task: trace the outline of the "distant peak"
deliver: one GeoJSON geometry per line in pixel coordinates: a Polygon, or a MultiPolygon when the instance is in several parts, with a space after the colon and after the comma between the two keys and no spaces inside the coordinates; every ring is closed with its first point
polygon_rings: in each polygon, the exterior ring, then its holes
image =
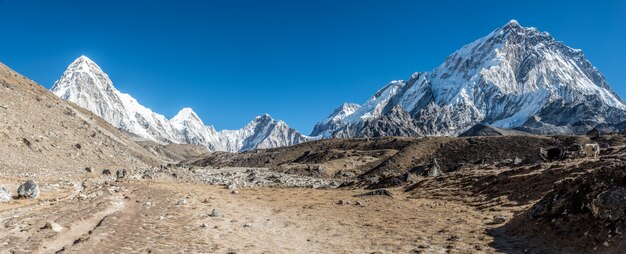
{"type": "Polygon", "coordinates": [[[81,55],[68,66],[68,70],[79,71],[88,71],[93,69],[97,70],[102,71],[98,65],[93,61],[85,55],[81,55]]]}
{"type": "Polygon", "coordinates": [[[513,19],[511,20],[507,23],[507,25],[514,26],[520,26],[519,22],[517,20],[513,19]]]}
{"type": "Polygon", "coordinates": [[[273,118],[267,113],[265,113],[261,115],[255,118],[260,120],[264,119],[268,119],[273,120],[273,118]]]}
{"type": "Polygon", "coordinates": [[[186,108],[183,108],[169,121],[174,122],[182,122],[194,119],[200,120],[196,113],[194,112],[192,108],[188,107],[184,107],[186,108]]]}

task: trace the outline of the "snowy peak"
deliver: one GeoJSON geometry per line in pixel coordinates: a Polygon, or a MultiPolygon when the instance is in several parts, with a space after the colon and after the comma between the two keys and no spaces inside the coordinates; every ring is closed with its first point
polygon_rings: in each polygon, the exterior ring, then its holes
{"type": "Polygon", "coordinates": [[[240,130],[218,132],[211,126],[205,125],[198,115],[190,108],[182,108],[173,118],[169,119],[143,106],[129,94],[122,93],[116,89],[106,73],[94,62],[85,56],[80,56],[68,66],[62,77],[55,84],[50,90],[56,95],[64,99],[71,101],[84,108],[91,111],[116,127],[143,138],[163,143],[185,143],[202,145],[214,151],[225,151],[234,152],[259,148],[269,148],[280,146],[292,145],[309,140],[309,138],[288,127],[284,122],[274,120],[267,114],[262,115],[240,130]]]}
{"type": "Polygon", "coordinates": [[[186,107],[182,109],[170,120],[171,123],[176,124],[187,122],[198,122],[203,125],[202,121],[199,117],[193,110],[192,108],[186,107]]]}
{"type": "Polygon", "coordinates": [[[626,121],[625,104],[610,88],[604,77],[586,58],[581,50],[570,48],[547,33],[532,27],[524,27],[514,19],[481,38],[464,46],[449,56],[441,65],[430,72],[415,73],[406,81],[394,81],[381,89],[354,112],[343,118],[333,118],[335,114],[317,124],[312,135],[344,137],[378,136],[416,133],[420,135],[456,135],[479,123],[501,128],[515,128],[537,133],[567,134],[583,133],[597,125],[616,126],[621,122],[626,121]]]}

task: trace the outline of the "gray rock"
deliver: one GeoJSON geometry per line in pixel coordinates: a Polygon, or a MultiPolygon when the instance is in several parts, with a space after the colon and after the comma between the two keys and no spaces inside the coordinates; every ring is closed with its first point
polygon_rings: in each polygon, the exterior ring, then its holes
{"type": "Polygon", "coordinates": [[[121,169],[116,171],[116,178],[118,179],[122,179],[126,177],[127,175],[127,170],[125,169],[121,169]]]}
{"type": "Polygon", "coordinates": [[[222,212],[219,209],[215,208],[215,210],[214,208],[209,216],[212,217],[222,217],[224,216],[222,212]]]}
{"type": "Polygon", "coordinates": [[[18,191],[18,196],[21,198],[37,199],[39,197],[40,193],[39,187],[37,183],[32,180],[29,180],[19,186],[18,191]]]}
{"type": "Polygon", "coordinates": [[[393,197],[393,193],[390,191],[386,189],[379,189],[377,190],[376,190],[360,194],[356,195],[354,195],[354,197],[358,197],[373,196],[386,196],[393,197]]]}
{"type": "Polygon", "coordinates": [[[188,204],[187,200],[183,198],[183,199],[178,200],[177,205],[186,205],[188,204]]]}
{"type": "Polygon", "coordinates": [[[47,222],[44,228],[49,229],[50,229],[55,232],[59,232],[63,230],[65,228],[60,225],[52,221],[48,221],[50,222],[47,222]]]}
{"type": "Polygon", "coordinates": [[[4,202],[9,201],[11,200],[11,196],[9,190],[3,186],[0,186],[0,202],[4,202]]]}
{"type": "Polygon", "coordinates": [[[513,159],[513,163],[514,165],[518,165],[522,164],[523,160],[521,158],[517,157],[515,157],[514,161],[513,159]]]}
{"type": "Polygon", "coordinates": [[[493,224],[501,224],[506,222],[506,216],[502,215],[495,215],[493,218],[493,224]]]}
{"type": "Polygon", "coordinates": [[[438,163],[436,158],[433,159],[433,163],[432,165],[428,171],[428,176],[431,177],[435,177],[443,175],[443,172],[442,172],[439,164],[438,163]]]}

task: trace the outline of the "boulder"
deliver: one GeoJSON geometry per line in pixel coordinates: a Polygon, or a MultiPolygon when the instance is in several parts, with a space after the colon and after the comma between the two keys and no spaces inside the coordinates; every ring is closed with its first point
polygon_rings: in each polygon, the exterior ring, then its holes
{"type": "Polygon", "coordinates": [[[63,230],[65,228],[60,225],[52,221],[48,221],[50,222],[47,222],[44,228],[49,229],[50,229],[55,232],[59,232],[63,230]]]}
{"type": "Polygon", "coordinates": [[[596,143],[592,143],[588,144],[585,144],[583,148],[583,150],[586,156],[594,158],[598,156],[600,152],[600,146],[596,143]]]}
{"type": "Polygon", "coordinates": [[[4,202],[9,201],[11,200],[11,196],[9,190],[3,186],[0,186],[0,202],[4,202]]]}
{"type": "Polygon", "coordinates": [[[212,210],[211,214],[208,215],[211,217],[222,217],[224,216],[222,212],[218,209],[216,208],[212,210]]]}
{"type": "Polygon", "coordinates": [[[39,187],[37,183],[32,180],[29,180],[19,186],[18,191],[18,197],[23,198],[36,199],[39,197],[40,193],[39,187]]]}
{"type": "Polygon", "coordinates": [[[431,177],[435,177],[443,175],[443,173],[439,164],[438,163],[436,158],[434,158],[433,161],[432,165],[431,165],[429,170],[428,171],[428,176],[431,177]]]}

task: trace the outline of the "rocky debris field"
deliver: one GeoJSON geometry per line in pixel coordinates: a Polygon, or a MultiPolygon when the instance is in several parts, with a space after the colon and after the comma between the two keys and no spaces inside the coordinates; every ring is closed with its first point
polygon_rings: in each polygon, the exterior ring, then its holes
{"type": "Polygon", "coordinates": [[[284,148],[297,150],[280,157],[280,151],[260,151],[229,155],[215,154],[204,160],[148,167],[85,167],[80,173],[56,178],[13,176],[0,179],[0,198],[9,195],[0,204],[0,249],[10,252],[81,253],[91,250],[105,250],[110,253],[131,252],[169,253],[174,252],[219,253],[374,253],[587,253],[591,252],[618,253],[623,249],[624,210],[622,205],[626,175],[623,160],[626,150],[622,135],[583,137],[538,137],[525,141],[513,137],[471,138],[404,139],[352,140],[342,146],[330,141],[331,147],[325,151],[317,144],[308,144],[311,151],[303,151],[301,147],[284,148]],[[329,163],[360,157],[370,157],[365,164],[374,169],[356,174],[329,174],[329,163]],[[262,167],[227,167],[225,161],[259,163],[269,155],[275,159],[262,167]],[[306,165],[306,171],[285,170],[284,164],[306,165]],[[587,144],[597,144],[599,154],[581,152],[587,144]],[[550,157],[540,151],[559,148],[558,157],[550,157]],[[395,150],[391,147],[399,142],[406,145],[395,150]],[[220,157],[215,165],[202,164],[220,157]],[[569,149],[578,143],[582,149],[569,149]],[[459,163],[466,163],[460,167],[449,167],[459,163]],[[477,150],[460,154],[465,149],[477,150]]]}

